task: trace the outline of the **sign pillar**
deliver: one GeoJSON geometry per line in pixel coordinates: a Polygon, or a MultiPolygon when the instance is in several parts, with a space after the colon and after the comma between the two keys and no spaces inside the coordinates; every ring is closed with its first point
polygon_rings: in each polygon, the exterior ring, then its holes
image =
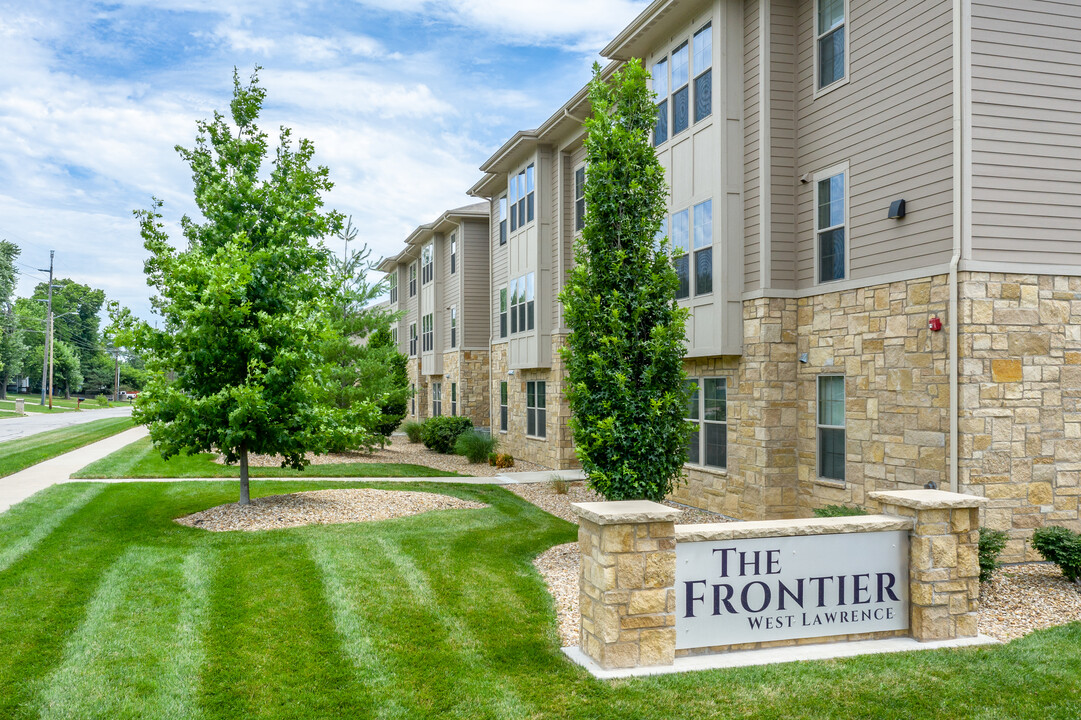
{"type": "Polygon", "coordinates": [[[579,516],[581,650],[603,669],[611,669],[674,664],[676,643],[674,586],[676,562],[674,521],[679,511],[647,500],[596,503],[577,503],[572,505],[579,516]]]}
{"type": "Polygon", "coordinates": [[[868,497],[880,503],[883,514],[913,518],[914,528],[911,533],[909,566],[910,630],[912,637],[920,641],[933,641],[977,636],[977,614],[979,602],[978,530],[979,526],[979,508],[989,502],[986,498],[933,490],[871,492],[868,497]]]}

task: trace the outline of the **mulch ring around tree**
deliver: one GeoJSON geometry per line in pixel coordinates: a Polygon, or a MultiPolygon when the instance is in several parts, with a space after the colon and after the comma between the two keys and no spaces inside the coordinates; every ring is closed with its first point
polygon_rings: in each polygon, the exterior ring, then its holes
{"type": "Polygon", "coordinates": [[[484,509],[487,505],[437,493],[370,489],[329,489],[263,497],[252,499],[249,505],[243,506],[234,503],[218,506],[176,519],[177,524],[214,532],[237,531],[257,531],[297,527],[309,525],[324,525],[378,521],[414,515],[437,510],[460,509],[484,509]]]}

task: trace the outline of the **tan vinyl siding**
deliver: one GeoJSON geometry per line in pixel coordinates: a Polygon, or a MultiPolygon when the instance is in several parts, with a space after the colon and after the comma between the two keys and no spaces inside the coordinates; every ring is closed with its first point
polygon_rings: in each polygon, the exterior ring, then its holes
{"type": "Polygon", "coordinates": [[[973,0],[972,7],[972,260],[988,262],[1027,263],[1055,266],[1081,266],[1081,39],[1081,11],[1076,2],[1054,2],[1047,0],[973,0]]]}
{"type": "Polygon", "coordinates": [[[491,285],[489,289],[491,316],[491,328],[490,332],[493,339],[493,344],[508,341],[499,337],[499,289],[505,287],[509,280],[509,243],[500,246],[499,209],[499,201],[498,197],[491,200],[491,279],[491,285]]]}
{"type": "Polygon", "coordinates": [[[759,144],[760,132],[760,5],[759,0],[748,0],[745,5],[744,26],[744,262],[744,292],[761,288],[760,241],[761,222],[760,191],[760,166],[761,156],[759,144]]]}
{"type": "MultiPolygon", "coordinates": [[[[811,174],[847,161],[849,165],[848,279],[869,281],[888,273],[928,267],[948,262],[952,251],[952,184],[953,180],[952,109],[952,4],[934,0],[902,0],[887,4],[871,0],[851,0],[848,19],[850,71],[848,83],[814,98],[814,1],[803,0],[798,11],[797,104],[798,119],[797,172],[811,174]],[[902,198],[907,201],[909,216],[903,221],[886,219],[890,201],[902,198]]],[[[813,183],[797,185],[797,279],[800,289],[815,286],[813,183]]]]}
{"type": "Polygon", "coordinates": [[[796,285],[795,261],[796,235],[795,215],[796,211],[796,53],[798,0],[771,0],[770,40],[771,184],[771,287],[778,289],[794,289],[796,285]]]}
{"type": "Polygon", "coordinates": [[[488,223],[483,221],[464,221],[461,227],[463,236],[459,252],[459,268],[460,280],[463,284],[462,299],[459,308],[459,331],[461,337],[458,347],[468,349],[473,348],[488,349],[490,336],[489,308],[489,282],[488,223]]]}
{"type": "MultiPolygon", "coordinates": [[[[549,195],[551,224],[550,228],[549,267],[551,268],[548,294],[551,313],[551,328],[559,328],[562,324],[563,309],[558,299],[562,279],[559,264],[560,247],[566,231],[565,216],[561,209],[566,206],[566,190],[569,173],[568,163],[562,151],[554,150],[551,155],[552,159],[549,195]]],[[[538,193],[538,199],[544,197],[538,193]]]]}
{"type": "MultiPolygon", "coordinates": [[[[437,236],[435,247],[438,259],[436,268],[437,276],[442,282],[443,307],[436,309],[442,312],[443,337],[442,350],[447,351],[459,349],[450,347],[450,314],[449,307],[457,305],[459,317],[459,328],[462,309],[461,304],[460,279],[461,275],[460,271],[453,274],[450,273],[450,238],[452,231],[460,236],[460,229],[456,229],[437,236]]],[[[459,253],[458,260],[460,264],[462,240],[458,237],[459,253]]],[[[461,342],[459,329],[459,347],[461,342]]]]}

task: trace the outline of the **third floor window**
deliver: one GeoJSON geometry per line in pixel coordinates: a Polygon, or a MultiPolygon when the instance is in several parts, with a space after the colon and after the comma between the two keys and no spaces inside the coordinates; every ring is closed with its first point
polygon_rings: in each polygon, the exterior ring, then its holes
{"type": "Polygon", "coordinates": [[[535,215],[535,166],[531,164],[516,175],[511,177],[508,186],[508,195],[510,219],[510,228],[512,232],[524,226],[533,220],[535,215]]]}
{"type": "Polygon", "coordinates": [[[389,290],[389,299],[392,304],[397,303],[398,299],[398,271],[396,267],[388,276],[389,290]]]}
{"type": "Polygon", "coordinates": [[[450,237],[450,274],[455,274],[457,267],[457,244],[456,233],[452,233],[450,237]]]}
{"type": "Polygon", "coordinates": [[[816,0],[817,11],[816,16],[816,57],[818,68],[817,88],[823,89],[843,79],[846,73],[846,43],[845,10],[846,0],[816,0]]]}
{"type": "Polygon", "coordinates": [[[417,263],[415,262],[409,266],[409,296],[412,297],[416,295],[417,285],[417,263]]]}
{"type": "Polygon", "coordinates": [[[580,231],[584,228],[586,207],[585,204],[585,166],[575,169],[574,181],[575,203],[575,232],[580,231]]]}
{"type": "Polygon", "coordinates": [[[429,243],[423,247],[421,262],[422,286],[432,281],[434,277],[434,253],[433,244],[429,243]]]}
{"type": "Polygon", "coordinates": [[[667,56],[654,63],[651,73],[653,90],[656,95],[657,113],[654,131],[654,145],[659,145],[687,129],[693,123],[698,122],[712,115],[712,25],[708,24],[692,35],[690,39],[681,43],[667,56]]]}
{"type": "Polygon", "coordinates": [[[507,240],[507,196],[504,195],[503,197],[499,198],[498,204],[499,216],[499,244],[502,245],[506,244],[507,240]]]}

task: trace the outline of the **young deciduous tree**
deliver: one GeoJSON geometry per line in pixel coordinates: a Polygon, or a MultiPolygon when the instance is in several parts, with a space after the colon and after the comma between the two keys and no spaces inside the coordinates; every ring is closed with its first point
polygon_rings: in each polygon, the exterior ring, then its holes
{"type": "MultiPolygon", "coordinates": [[[[140,321],[115,341],[140,353],[154,376],[136,402],[135,419],[148,425],[153,440],[164,458],[183,452],[221,451],[227,463],[240,462],[240,504],[248,503],[248,454],[281,454],[284,464],[299,469],[306,464],[306,452],[322,452],[330,436],[368,437],[365,426],[344,427],[317,401],[326,368],[319,351],[330,330],[325,321],[333,293],[327,280],[328,253],[318,240],[340,230],[342,219],[337,212],[323,212],[322,194],[332,188],[327,167],[310,165],[315,147],[305,139],[294,145],[289,130],[283,127],[270,169],[261,173],[268,151],[267,136],[255,125],[266,93],[257,83],[257,67],[248,84],[242,84],[235,71],[230,123],[221,113],[199,123],[195,148],[176,148],[192,170],[195,199],[204,221],[184,217],[181,224],[187,247],[179,251],[170,244],[160,214],[160,200],[150,210],[138,211],[144,243],[151,256],[145,266],[149,284],[159,293],[151,301],[163,324],[159,329],[140,321]]],[[[378,410],[371,404],[367,420],[373,422],[378,410]]]]}
{"type": "Polygon", "coordinates": [[[18,322],[14,309],[14,293],[16,285],[17,275],[15,260],[20,255],[20,250],[15,244],[5,240],[0,240],[0,399],[6,399],[6,388],[10,377],[18,373],[23,361],[26,350],[23,340],[23,331],[18,322]]]}
{"type": "Polygon", "coordinates": [[[581,239],[575,246],[575,266],[561,295],[570,332],[563,350],[576,451],[592,488],[611,500],[664,499],[680,476],[686,453],[689,425],[685,420],[687,397],[683,367],[686,313],[674,300],[678,282],[666,241],[656,241],[665,212],[667,190],[662,168],[648,139],[657,112],[640,62],[634,59],[606,83],[596,65],[589,90],[593,113],[586,123],[586,217],[581,239]]]}

